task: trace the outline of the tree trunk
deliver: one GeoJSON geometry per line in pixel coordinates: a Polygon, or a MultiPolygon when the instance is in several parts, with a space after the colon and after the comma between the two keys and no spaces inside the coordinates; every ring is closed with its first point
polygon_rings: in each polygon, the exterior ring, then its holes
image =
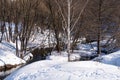
{"type": "Polygon", "coordinates": [[[71,9],[70,8],[71,4],[70,0],[67,0],[68,4],[68,20],[67,24],[68,22],[67,27],[67,42],[68,40],[67,47],[68,57],[68,61],[70,61],[70,22],[71,16],[70,18],[71,14],[70,13],[71,9]]]}
{"type": "Polygon", "coordinates": [[[101,53],[101,47],[100,43],[101,37],[101,32],[99,30],[98,34],[97,45],[97,51],[98,57],[101,53]]]}
{"type": "Polygon", "coordinates": [[[101,37],[101,28],[102,24],[101,19],[101,10],[102,4],[102,0],[99,0],[99,11],[98,15],[99,23],[98,29],[98,33],[97,46],[97,51],[98,57],[101,53],[101,43],[100,45],[101,37]]]}
{"type": "Polygon", "coordinates": [[[18,38],[16,36],[16,54],[19,58],[19,54],[18,43],[18,38]]]}

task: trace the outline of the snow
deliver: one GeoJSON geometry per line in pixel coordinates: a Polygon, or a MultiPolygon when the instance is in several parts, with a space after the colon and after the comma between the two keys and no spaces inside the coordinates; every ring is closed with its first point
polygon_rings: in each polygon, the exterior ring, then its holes
{"type": "Polygon", "coordinates": [[[17,57],[12,53],[9,51],[3,52],[1,51],[0,53],[4,53],[2,54],[0,54],[0,58],[5,64],[9,64],[13,65],[18,64],[25,63],[23,60],[17,57]]]}
{"type": "Polygon", "coordinates": [[[48,60],[60,61],[64,62],[65,61],[66,63],[67,59],[67,55],[68,53],[67,52],[63,52],[63,51],[59,53],[57,51],[53,51],[50,56],[47,57],[47,61],[48,60]]]}
{"type": "MultiPolygon", "coordinates": [[[[119,80],[120,78],[120,56],[120,51],[107,55],[104,56],[102,55],[91,61],[83,61],[71,62],[67,62],[67,54],[69,53],[63,51],[59,53],[55,51],[53,51],[51,56],[48,56],[46,60],[44,60],[32,63],[17,70],[8,76],[5,80],[119,80]],[[112,65],[109,65],[110,64],[112,65]]],[[[4,42],[0,43],[0,66],[2,66],[6,64],[10,64],[12,65],[24,63],[33,56],[31,53],[26,55],[23,60],[15,56],[15,44],[11,42],[4,42]]],[[[95,55],[96,50],[97,50],[96,46],[96,42],[92,43],[92,47],[90,44],[79,44],[77,48],[80,50],[74,50],[70,57],[72,61],[76,60],[80,60],[79,59],[84,56],[88,56],[95,55]]],[[[38,46],[47,47],[49,41],[47,36],[49,35],[49,31],[47,30],[42,33],[44,34],[39,33],[34,36],[35,40],[33,39],[30,40],[28,46],[28,48],[38,46]]],[[[53,33],[51,33],[50,43],[53,44],[52,41],[54,40],[53,33]]],[[[19,44],[19,48],[20,50],[20,46],[19,44]]],[[[104,44],[105,42],[101,43],[104,44]]]]}
{"type": "MultiPolygon", "coordinates": [[[[56,61],[63,61],[61,62],[65,61],[69,61],[68,60],[67,56],[68,58],[68,53],[64,51],[61,51],[59,54],[57,51],[53,51],[50,56],[47,57],[47,60],[56,60],[54,61],[58,60],[56,61]]],[[[70,58],[71,61],[80,60],[80,55],[78,54],[72,54],[71,53],[70,58]]]]}
{"type": "Polygon", "coordinates": [[[86,52],[86,55],[92,55],[93,52],[94,54],[97,49],[97,46],[94,44],[78,44],[77,49],[79,50],[73,50],[76,52],[84,53],[85,54],[86,52]]]}
{"type": "Polygon", "coordinates": [[[28,53],[28,54],[24,56],[23,60],[28,61],[32,59],[33,57],[32,53],[28,53]]]}
{"type": "Polygon", "coordinates": [[[2,62],[0,58],[0,66],[4,66],[4,62],[3,61],[2,62]]]}
{"type": "Polygon", "coordinates": [[[51,60],[46,60],[42,61],[36,62],[24,67],[21,69],[20,69],[9,76],[4,80],[119,80],[120,78],[120,71],[118,67],[110,65],[103,64],[98,62],[90,61],[73,62],[62,62],[51,60]]]}
{"type": "Polygon", "coordinates": [[[49,47],[49,44],[53,44],[55,40],[54,35],[54,33],[50,30],[46,29],[48,30],[42,31],[44,33],[41,33],[41,29],[37,28],[39,29],[39,33],[37,29],[35,30],[34,34],[31,38],[29,42],[27,47],[39,47],[37,46],[44,48],[45,47],[49,47]],[[48,36],[49,36],[49,37],[48,38],[48,36]]]}
{"type": "Polygon", "coordinates": [[[81,56],[78,54],[71,54],[70,57],[71,62],[72,61],[76,61],[80,60],[81,56]]]}
{"type": "Polygon", "coordinates": [[[113,65],[118,66],[120,67],[120,51],[119,51],[106,55],[95,58],[94,61],[103,62],[101,63],[109,64],[113,65]]]}
{"type": "Polygon", "coordinates": [[[103,56],[104,58],[102,62],[102,63],[95,61],[83,61],[71,62],[67,62],[67,54],[66,52],[62,52],[58,54],[58,53],[54,51],[51,56],[48,56],[47,60],[46,60],[35,62],[24,67],[16,71],[6,78],[5,80],[119,80],[120,78],[120,68],[118,66],[120,65],[115,66],[114,67],[114,62],[117,61],[119,56],[117,55],[120,55],[120,51],[110,54],[112,55],[103,56]],[[113,64],[113,65],[109,65],[105,63],[105,59],[107,63],[108,62],[112,62],[110,63],[113,64]],[[117,59],[114,58],[118,57],[117,58],[117,59]],[[109,58],[111,59],[108,59],[109,58]]]}
{"type": "Polygon", "coordinates": [[[19,58],[14,54],[15,52],[15,46],[10,43],[3,41],[4,42],[0,43],[0,66],[4,66],[6,64],[13,65],[22,64],[20,63],[25,63],[25,61],[19,58]]]}

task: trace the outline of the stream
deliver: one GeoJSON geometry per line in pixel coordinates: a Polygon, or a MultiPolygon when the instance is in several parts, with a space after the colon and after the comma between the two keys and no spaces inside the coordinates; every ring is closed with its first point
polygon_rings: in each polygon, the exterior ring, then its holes
{"type": "Polygon", "coordinates": [[[41,49],[38,48],[36,49],[31,52],[33,55],[33,56],[32,60],[31,60],[24,65],[18,66],[14,68],[4,71],[4,69],[1,73],[0,71],[0,80],[4,80],[5,76],[6,77],[15,71],[21,68],[22,68],[22,67],[34,62],[41,60],[45,60],[48,53],[52,51],[52,48],[44,48],[46,49],[41,48],[41,49]]]}
{"type": "Polygon", "coordinates": [[[20,68],[20,66],[15,67],[17,68],[12,68],[12,69],[0,72],[0,80],[2,80],[7,76],[16,70],[20,68]]]}

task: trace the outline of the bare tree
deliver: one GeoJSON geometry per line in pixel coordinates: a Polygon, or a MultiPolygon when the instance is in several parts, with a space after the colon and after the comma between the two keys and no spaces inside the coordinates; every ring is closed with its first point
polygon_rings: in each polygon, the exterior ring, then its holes
{"type": "MultiPolygon", "coordinates": [[[[86,22],[89,28],[88,30],[87,28],[87,38],[89,39],[86,39],[90,41],[94,40],[97,41],[97,52],[99,56],[101,54],[101,50],[102,44],[101,46],[100,41],[102,41],[106,36],[108,33],[110,36],[111,32],[110,34],[109,31],[110,28],[113,29],[112,26],[114,26],[118,24],[115,19],[117,18],[115,18],[116,12],[117,10],[119,5],[119,1],[113,0],[108,0],[110,1],[106,0],[101,0],[95,1],[97,0],[94,0],[90,1],[89,5],[88,5],[84,14],[85,14],[86,18],[85,22],[86,22]]],[[[117,29],[117,26],[116,27],[117,29]]],[[[115,27],[114,28],[115,30],[115,27]]]]}
{"type": "Polygon", "coordinates": [[[70,53],[71,45],[71,33],[74,29],[76,25],[81,17],[81,16],[84,11],[84,10],[86,7],[89,1],[90,0],[86,0],[85,2],[80,0],[76,0],[72,1],[74,0],[69,0],[65,1],[61,0],[57,1],[59,0],[55,0],[55,1],[62,16],[64,24],[64,27],[63,27],[67,34],[66,33],[67,39],[67,47],[68,57],[68,61],[70,61],[70,55],[71,51],[70,53]],[[80,4],[82,5],[79,5],[80,4]]]}

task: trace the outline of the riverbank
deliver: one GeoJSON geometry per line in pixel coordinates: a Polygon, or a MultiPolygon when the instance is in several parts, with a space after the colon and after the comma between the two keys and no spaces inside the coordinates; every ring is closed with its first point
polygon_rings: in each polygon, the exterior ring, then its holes
{"type": "Polygon", "coordinates": [[[61,52],[61,54],[56,53],[58,52],[52,52],[50,57],[49,55],[48,58],[45,60],[35,62],[25,66],[21,68],[15,72],[9,75],[5,80],[119,80],[120,78],[120,71],[118,67],[120,67],[120,64],[118,62],[120,61],[119,57],[120,53],[120,51],[107,55],[105,55],[95,58],[97,59],[87,61],[83,61],[69,62],[67,60],[67,53],[65,52],[61,52]]]}
{"type": "Polygon", "coordinates": [[[24,64],[22,62],[21,64],[11,65],[12,64],[7,64],[3,66],[0,66],[0,72],[7,71],[7,70],[11,70],[13,68],[17,68],[15,67],[20,66],[24,64]]]}
{"type": "Polygon", "coordinates": [[[0,79],[4,79],[2,78],[9,74],[13,71],[21,66],[26,63],[26,61],[20,58],[15,55],[15,49],[16,51],[14,43],[10,42],[8,42],[4,41],[0,43],[0,79]]]}
{"type": "Polygon", "coordinates": [[[7,64],[9,65],[3,66],[5,67],[1,66],[0,69],[0,79],[2,80],[7,76],[19,68],[23,65],[25,64],[21,64],[13,65],[7,64]]]}

